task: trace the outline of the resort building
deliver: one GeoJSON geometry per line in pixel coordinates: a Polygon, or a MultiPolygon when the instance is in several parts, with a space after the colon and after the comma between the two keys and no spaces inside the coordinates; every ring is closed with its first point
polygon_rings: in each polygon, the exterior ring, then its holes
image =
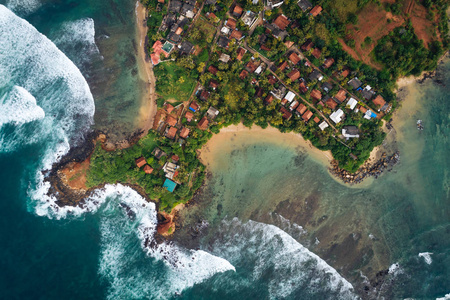
{"type": "Polygon", "coordinates": [[[330,115],[330,119],[336,124],[337,124],[342,121],[342,119],[344,116],[344,112],[340,109],[338,109],[338,110],[334,112],[330,115]]]}
{"type": "Polygon", "coordinates": [[[351,97],[348,101],[346,106],[352,110],[354,110],[354,109],[356,106],[358,102],[357,100],[351,97]]]}
{"type": "Polygon", "coordinates": [[[346,139],[353,138],[359,138],[359,131],[358,127],[354,126],[344,126],[342,130],[342,134],[346,139]]]}

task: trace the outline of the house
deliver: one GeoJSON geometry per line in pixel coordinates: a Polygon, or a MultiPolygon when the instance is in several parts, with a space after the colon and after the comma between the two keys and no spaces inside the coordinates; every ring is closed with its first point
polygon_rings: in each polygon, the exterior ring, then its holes
{"type": "Polygon", "coordinates": [[[315,89],[313,89],[310,94],[311,98],[317,101],[321,100],[322,98],[322,94],[319,90],[315,89]]]}
{"type": "Polygon", "coordinates": [[[281,6],[284,2],[284,0],[267,0],[267,6],[272,9],[273,8],[275,8],[281,6]]]}
{"type": "Polygon", "coordinates": [[[174,1],[170,1],[168,9],[169,12],[177,13],[181,11],[180,10],[182,6],[182,5],[181,1],[177,0],[172,0],[174,1]]]}
{"type": "Polygon", "coordinates": [[[277,83],[278,79],[277,81],[276,77],[271,74],[270,74],[267,76],[269,84],[273,85],[277,83]]]}
{"type": "Polygon", "coordinates": [[[215,76],[217,75],[218,69],[219,68],[214,67],[216,66],[211,65],[208,67],[208,71],[215,76]]]}
{"type": "Polygon", "coordinates": [[[264,70],[266,66],[265,63],[261,63],[255,71],[254,73],[258,75],[260,75],[264,70]]]}
{"type": "Polygon", "coordinates": [[[307,77],[312,81],[316,80],[321,81],[323,78],[323,76],[321,72],[316,69],[307,77]]]}
{"type": "Polygon", "coordinates": [[[366,108],[363,106],[359,105],[358,108],[358,110],[365,114],[367,112],[367,108],[366,108]]]}
{"type": "Polygon", "coordinates": [[[329,68],[333,65],[335,61],[334,58],[327,58],[324,63],[323,66],[324,69],[328,69],[329,68]]]}
{"type": "Polygon", "coordinates": [[[334,110],[337,106],[338,104],[332,99],[334,98],[330,98],[326,100],[325,104],[332,110],[334,110]]]}
{"type": "Polygon", "coordinates": [[[285,71],[283,70],[287,67],[288,63],[289,62],[285,61],[279,65],[278,67],[281,71],[285,71]]]}
{"type": "Polygon", "coordinates": [[[204,89],[203,89],[200,94],[200,95],[199,99],[203,101],[207,101],[210,95],[210,92],[204,89]]]}
{"type": "Polygon", "coordinates": [[[153,53],[149,56],[151,56],[152,63],[153,65],[157,65],[160,61],[160,57],[162,53],[165,57],[169,57],[169,53],[165,52],[164,49],[162,42],[158,40],[158,41],[155,42],[152,47],[153,49],[153,53]]]}
{"type": "Polygon", "coordinates": [[[367,100],[371,100],[372,98],[375,94],[375,93],[369,85],[367,85],[361,92],[363,97],[367,100]]]}
{"type": "Polygon", "coordinates": [[[227,37],[223,36],[220,36],[217,42],[218,46],[222,47],[223,48],[227,49],[230,41],[227,37]]]}
{"type": "Polygon", "coordinates": [[[196,101],[192,101],[192,102],[189,107],[189,108],[192,112],[196,112],[200,107],[196,101]]]}
{"type": "Polygon", "coordinates": [[[241,61],[247,51],[247,50],[241,47],[240,46],[237,50],[237,60],[241,61]]]}
{"type": "Polygon", "coordinates": [[[300,58],[297,53],[293,52],[288,56],[290,57],[288,57],[291,62],[295,65],[299,63],[297,62],[300,62],[301,59],[300,58]]]}
{"type": "Polygon", "coordinates": [[[209,87],[211,87],[214,91],[219,85],[219,84],[216,80],[212,79],[211,79],[209,83],[209,87]]]}
{"type": "Polygon", "coordinates": [[[355,110],[354,109],[356,106],[358,102],[357,100],[351,97],[348,101],[346,106],[350,108],[351,110],[355,110]]]}
{"type": "Polygon", "coordinates": [[[288,120],[292,117],[292,113],[288,111],[285,107],[282,106],[280,110],[281,114],[282,112],[282,117],[287,120],[288,120]]]}
{"type": "Polygon", "coordinates": [[[143,169],[146,174],[151,174],[153,172],[153,168],[148,165],[145,165],[144,168],[145,169],[143,169]]]}
{"type": "Polygon", "coordinates": [[[275,89],[270,92],[275,98],[281,100],[282,98],[286,93],[286,87],[284,85],[280,85],[279,87],[275,89]]]}
{"type": "Polygon", "coordinates": [[[244,71],[243,69],[239,75],[239,77],[242,81],[243,80],[247,77],[249,73],[248,71],[244,69],[244,71]]]}
{"type": "Polygon", "coordinates": [[[263,94],[264,90],[262,88],[258,87],[257,86],[255,93],[254,97],[255,96],[257,98],[261,98],[263,94]]]}
{"type": "Polygon", "coordinates": [[[166,179],[163,185],[163,187],[167,189],[169,192],[173,192],[175,189],[177,184],[171,180],[170,179],[166,179]]]}
{"type": "Polygon", "coordinates": [[[247,63],[246,68],[250,73],[256,72],[255,71],[258,67],[257,63],[256,65],[255,62],[252,60],[251,60],[247,63]]]}
{"type": "Polygon", "coordinates": [[[312,50],[312,54],[315,58],[319,59],[321,55],[321,50],[317,48],[314,48],[313,52],[312,50]]]}
{"type": "Polygon", "coordinates": [[[296,69],[294,69],[287,75],[291,80],[293,82],[299,78],[300,78],[300,72],[296,69]]]}
{"type": "Polygon", "coordinates": [[[285,41],[284,44],[286,47],[287,48],[289,49],[291,47],[295,44],[293,41],[285,41]]]}
{"type": "Polygon", "coordinates": [[[342,130],[342,134],[346,139],[353,138],[359,138],[359,131],[358,127],[354,126],[344,126],[342,130]]]}
{"type": "Polygon", "coordinates": [[[270,94],[264,99],[266,100],[264,100],[266,104],[268,104],[272,103],[272,101],[276,98],[271,94],[270,94]]]}
{"type": "Polygon", "coordinates": [[[306,92],[307,94],[308,88],[306,85],[304,80],[301,80],[299,85],[299,89],[301,92],[305,94],[306,92]]]}
{"type": "Polygon", "coordinates": [[[166,122],[167,123],[171,126],[175,126],[177,123],[177,119],[174,117],[169,115],[168,117],[167,115],[166,122]]]}
{"type": "Polygon", "coordinates": [[[252,27],[256,21],[258,17],[258,15],[251,11],[247,11],[242,17],[241,19],[244,24],[249,27],[252,27]]]}
{"type": "Polygon", "coordinates": [[[317,117],[316,116],[313,120],[317,125],[320,121],[321,120],[317,117]]]}
{"type": "Polygon", "coordinates": [[[295,94],[291,91],[290,91],[285,95],[283,100],[286,99],[287,101],[287,102],[291,103],[294,99],[295,98],[295,94]]]}
{"type": "Polygon", "coordinates": [[[207,113],[208,117],[213,120],[219,113],[219,110],[211,106],[208,110],[207,113]]]}
{"type": "Polygon", "coordinates": [[[220,30],[221,33],[228,36],[230,32],[230,28],[229,28],[225,26],[220,30]]]}
{"type": "Polygon", "coordinates": [[[386,102],[381,95],[379,95],[373,100],[371,101],[374,103],[378,110],[379,112],[386,104],[386,102]]]}
{"type": "Polygon", "coordinates": [[[344,112],[340,109],[338,109],[338,110],[334,112],[330,115],[330,119],[336,124],[337,124],[342,121],[342,119],[344,116],[344,112]]]}
{"type": "Polygon", "coordinates": [[[184,3],[181,9],[181,14],[185,16],[190,19],[192,19],[195,15],[193,11],[195,6],[189,3],[184,3]]]}
{"type": "Polygon", "coordinates": [[[362,85],[362,82],[356,77],[347,82],[352,88],[356,90],[357,89],[362,85]]]}
{"type": "Polygon", "coordinates": [[[305,51],[309,51],[314,45],[314,44],[311,40],[307,40],[301,47],[302,50],[305,51]]]}
{"type": "Polygon", "coordinates": [[[135,160],[135,162],[138,168],[140,168],[146,164],[147,163],[144,157],[139,157],[139,158],[135,160]]]}
{"type": "Polygon", "coordinates": [[[235,22],[237,21],[231,18],[230,18],[225,22],[225,26],[229,27],[232,30],[236,29],[237,22],[235,22]]]}
{"type": "Polygon", "coordinates": [[[307,108],[304,104],[300,104],[296,109],[296,112],[300,115],[302,115],[307,109],[307,108]]]}
{"type": "Polygon", "coordinates": [[[177,35],[181,35],[182,31],[183,33],[183,28],[182,27],[178,27],[175,31],[176,36],[177,35]]]}
{"type": "Polygon", "coordinates": [[[152,151],[152,155],[154,155],[157,160],[158,158],[158,160],[162,158],[162,157],[167,155],[166,153],[157,147],[152,151]]]}
{"type": "Polygon", "coordinates": [[[326,82],[322,84],[322,89],[327,93],[329,93],[333,88],[332,84],[330,82],[326,82]]]}
{"type": "Polygon", "coordinates": [[[350,71],[347,67],[346,69],[342,70],[340,74],[340,75],[342,78],[346,78],[350,73],[350,71]]]}
{"type": "Polygon", "coordinates": [[[174,107],[169,103],[165,103],[164,107],[167,112],[168,113],[170,114],[174,109],[174,107]]]}
{"type": "Polygon", "coordinates": [[[299,103],[296,99],[295,101],[292,102],[289,107],[289,110],[292,111],[296,109],[298,107],[299,103]]]}
{"type": "Polygon", "coordinates": [[[172,163],[173,162],[174,163],[178,163],[179,159],[179,156],[174,154],[171,156],[172,163]]]}
{"type": "Polygon", "coordinates": [[[243,8],[240,6],[236,4],[233,11],[232,15],[237,18],[240,18],[243,12],[243,8]]]}
{"type": "Polygon", "coordinates": [[[314,17],[321,13],[322,9],[322,7],[318,5],[316,5],[310,12],[309,14],[314,17]]]}
{"type": "Polygon", "coordinates": [[[230,55],[223,53],[222,53],[219,58],[219,62],[220,61],[224,63],[228,63],[231,57],[230,56],[230,55]]]}
{"type": "Polygon", "coordinates": [[[206,130],[208,128],[209,122],[209,121],[206,116],[204,116],[197,125],[197,127],[201,130],[206,130]]]}
{"type": "Polygon", "coordinates": [[[188,55],[192,53],[194,49],[195,49],[193,44],[187,41],[183,41],[179,47],[181,56],[182,55],[188,55]]]}
{"type": "Polygon", "coordinates": [[[346,97],[346,91],[344,89],[340,89],[334,97],[339,103],[341,103],[345,101],[346,97]]]}
{"type": "Polygon", "coordinates": [[[205,15],[207,16],[209,20],[213,21],[215,23],[219,21],[217,20],[221,20],[214,14],[215,13],[209,12],[205,15]]]}
{"type": "Polygon", "coordinates": [[[183,127],[180,132],[179,136],[181,137],[179,138],[187,138],[189,134],[190,130],[188,128],[184,127],[183,127]]]}
{"type": "Polygon", "coordinates": [[[313,116],[313,113],[309,110],[307,110],[302,116],[302,118],[305,122],[309,121],[312,116],[313,116]]]}
{"type": "Polygon", "coordinates": [[[174,32],[170,32],[167,37],[167,41],[168,40],[174,43],[174,44],[178,44],[181,40],[181,36],[177,34],[174,32]]]}
{"type": "Polygon", "coordinates": [[[230,38],[233,38],[239,41],[240,40],[243,38],[243,34],[242,32],[238,30],[235,30],[231,33],[230,38]]]}
{"type": "Polygon", "coordinates": [[[320,127],[321,131],[325,130],[328,126],[329,128],[328,122],[327,124],[324,120],[320,125],[319,123],[319,129],[320,127]]]}
{"type": "Polygon", "coordinates": [[[297,1],[299,2],[297,3],[300,8],[303,12],[305,12],[313,7],[311,3],[307,0],[299,0],[301,1],[297,1]]]}
{"type": "Polygon", "coordinates": [[[194,115],[191,111],[187,111],[185,115],[186,120],[189,122],[191,122],[194,116],[194,115]]]}
{"type": "Polygon", "coordinates": [[[165,136],[170,139],[174,139],[178,130],[177,129],[176,127],[169,127],[166,129],[165,136]]]}
{"type": "Polygon", "coordinates": [[[273,22],[279,29],[284,30],[285,30],[288,25],[290,24],[290,22],[287,17],[283,14],[279,15],[273,22]]]}

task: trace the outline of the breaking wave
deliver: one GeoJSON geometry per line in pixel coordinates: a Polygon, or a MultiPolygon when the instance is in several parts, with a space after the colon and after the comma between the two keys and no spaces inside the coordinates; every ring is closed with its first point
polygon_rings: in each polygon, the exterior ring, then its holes
{"type": "Polygon", "coordinates": [[[43,109],[37,105],[36,100],[27,90],[19,86],[14,86],[9,93],[5,93],[0,99],[0,110],[2,113],[0,116],[0,129],[3,124],[11,123],[17,125],[26,123],[45,118],[45,113],[43,109]]]}
{"type": "Polygon", "coordinates": [[[170,295],[174,295],[216,274],[230,270],[234,271],[234,267],[227,261],[200,250],[195,251],[184,249],[171,243],[157,244],[154,240],[157,222],[155,204],[148,202],[132,189],[119,184],[117,185],[108,185],[103,189],[99,190],[89,201],[95,201],[97,206],[108,198],[107,204],[99,212],[101,223],[100,229],[102,250],[101,248],[99,273],[110,282],[108,299],[152,298],[166,298],[170,295]],[[145,259],[144,255],[151,257],[145,259]]]}
{"type": "Polygon", "coordinates": [[[23,16],[29,15],[35,11],[41,6],[41,2],[38,0],[7,0],[6,2],[6,6],[17,14],[23,16]]]}
{"type": "MultiPolygon", "coordinates": [[[[253,221],[243,223],[236,218],[230,221],[224,221],[212,247],[212,253],[223,257],[232,263],[238,269],[242,266],[249,269],[247,278],[251,281],[246,284],[252,286],[258,282],[267,280],[268,276],[272,277],[267,286],[267,291],[272,299],[301,297],[306,299],[312,296],[319,297],[323,299],[357,299],[352,285],[322,259],[307,249],[278,227],[253,221]]],[[[232,284],[238,286],[242,283],[242,278],[232,284]]]]}
{"type": "Polygon", "coordinates": [[[433,262],[432,261],[431,255],[434,253],[428,252],[422,252],[424,253],[419,253],[418,256],[423,258],[425,262],[429,265],[433,262]]]}

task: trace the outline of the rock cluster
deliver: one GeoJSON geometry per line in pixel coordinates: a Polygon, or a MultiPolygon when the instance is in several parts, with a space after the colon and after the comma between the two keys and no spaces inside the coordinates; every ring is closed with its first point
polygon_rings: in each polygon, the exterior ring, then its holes
{"type": "Polygon", "coordinates": [[[372,165],[368,163],[364,164],[359,170],[354,173],[349,172],[343,169],[339,168],[337,161],[333,160],[331,163],[330,172],[334,175],[341,179],[344,183],[348,183],[353,184],[361,183],[365,178],[372,177],[378,178],[385,170],[390,171],[395,164],[397,164],[400,158],[399,152],[398,151],[388,157],[386,153],[383,153],[381,158],[376,162],[372,165]]]}

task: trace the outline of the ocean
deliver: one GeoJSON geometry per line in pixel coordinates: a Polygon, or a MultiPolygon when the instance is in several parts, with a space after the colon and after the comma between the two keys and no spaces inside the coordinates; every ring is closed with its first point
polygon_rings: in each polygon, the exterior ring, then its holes
{"type": "Polygon", "coordinates": [[[306,148],[293,143],[280,143],[236,134],[210,154],[215,157],[207,187],[191,207],[182,211],[183,228],[179,229],[174,240],[156,246],[153,238],[156,222],[155,205],[148,203],[129,187],[108,185],[92,196],[85,208],[59,208],[47,193],[48,187],[43,181],[47,169],[91,128],[106,130],[113,139],[120,140],[134,132],[144,84],[137,75],[134,9],[136,2],[120,1],[11,0],[0,3],[0,26],[0,231],[0,299],[349,299],[368,298],[401,299],[406,298],[427,299],[450,298],[450,163],[448,158],[450,126],[450,60],[446,60],[439,66],[438,76],[443,85],[430,80],[403,88],[400,94],[404,101],[393,122],[395,130],[389,133],[384,148],[400,150],[400,163],[379,178],[354,187],[344,186],[329,175],[326,165],[306,148]],[[415,126],[417,118],[423,120],[425,129],[419,132],[415,126]]]}

